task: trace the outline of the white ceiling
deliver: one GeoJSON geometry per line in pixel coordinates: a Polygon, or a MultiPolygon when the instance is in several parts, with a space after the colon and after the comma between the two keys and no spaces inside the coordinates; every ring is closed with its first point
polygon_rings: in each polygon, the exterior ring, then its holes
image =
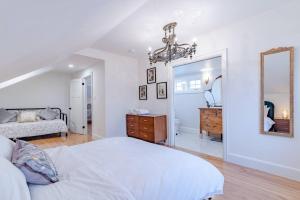
{"type": "Polygon", "coordinates": [[[27,0],[25,1],[13,0],[1,1],[0,12],[0,38],[1,42],[0,49],[0,71],[0,82],[1,82],[28,72],[51,64],[67,57],[76,51],[89,47],[96,41],[125,19],[143,4],[147,0],[57,0],[45,1],[27,0]]]}
{"type": "Polygon", "coordinates": [[[8,1],[1,1],[0,12],[0,37],[1,41],[0,50],[1,54],[0,65],[0,82],[4,81],[40,68],[49,66],[62,60],[68,59],[73,53],[85,48],[91,47],[110,51],[114,53],[136,57],[145,55],[146,49],[149,45],[155,48],[162,46],[161,40],[163,33],[161,29],[164,24],[173,21],[178,21],[177,33],[179,42],[190,42],[196,35],[240,20],[286,3],[287,0],[192,0],[185,1],[181,0],[77,0],[63,0],[41,1],[29,0],[23,1],[12,0],[8,1]]]}
{"type": "Polygon", "coordinates": [[[215,58],[209,59],[197,62],[191,63],[184,65],[179,66],[175,68],[175,77],[178,77],[190,75],[197,75],[201,73],[210,73],[213,71],[217,71],[221,73],[221,57],[217,57],[215,58]]]}
{"type": "Polygon", "coordinates": [[[73,55],[55,64],[53,64],[55,71],[65,72],[68,73],[72,73],[86,69],[92,67],[96,65],[100,62],[102,63],[103,62],[102,60],[84,56],[80,55],[73,55]],[[73,68],[69,68],[69,66],[71,63],[74,67],[73,68]]]}
{"type": "Polygon", "coordinates": [[[163,37],[162,27],[166,24],[174,21],[179,22],[176,31],[179,43],[190,43],[194,37],[200,34],[241,20],[281,5],[287,3],[287,1],[281,0],[196,0],[190,0],[186,1],[182,0],[149,0],[142,6],[109,32],[103,37],[95,43],[96,44],[92,47],[135,57],[144,56],[146,55],[146,49],[150,46],[154,49],[158,48],[162,46],[161,38],[163,37]],[[131,50],[136,51],[133,54],[131,50]]]}

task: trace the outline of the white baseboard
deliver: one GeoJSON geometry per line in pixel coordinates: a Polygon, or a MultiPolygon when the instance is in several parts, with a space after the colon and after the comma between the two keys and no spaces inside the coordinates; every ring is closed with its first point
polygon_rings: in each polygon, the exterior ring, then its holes
{"type": "Polygon", "coordinates": [[[227,155],[227,161],[230,162],[243,166],[256,169],[259,170],[272,174],[288,178],[293,180],[300,181],[300,169],[290,167],[274,163],[267,161],[257,159],[237,154],[236,154],[231,153],[227,155]]]}
{"type": "Polygon", "coordinates": [[[198,134],[200,130],[198,129],[196,129],[194,128],[181,126],[180,129],[181,132],[184,133],[198,134]]]}

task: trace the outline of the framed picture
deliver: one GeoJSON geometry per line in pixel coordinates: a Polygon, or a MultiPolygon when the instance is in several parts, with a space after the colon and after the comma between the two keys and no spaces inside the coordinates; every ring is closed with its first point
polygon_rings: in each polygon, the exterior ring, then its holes
{"type": "Polygon", "coordinates": [[[139,86],[139,100],[147,100],[147,85],[141,85],[143,86],[139,86]]]}
{"type": "Polygon", "coordinates": [[[154,68],[147,69],[147,84],[148,84],[156,83],[156,67],[152,67],[154,68]]]}
{"type": "Polygon", "coordinates": [[[167,82],[159,82],[161,83],[157,83],[156,88],[157,86],[157,99],[167,99],[167,82]]]}

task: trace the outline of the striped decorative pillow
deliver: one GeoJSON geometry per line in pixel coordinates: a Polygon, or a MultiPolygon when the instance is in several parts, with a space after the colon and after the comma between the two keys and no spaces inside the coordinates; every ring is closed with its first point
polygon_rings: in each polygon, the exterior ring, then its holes
{"type": "Polygon", "coordinates": [[[43,185],[53,183],[58,181],[58,176],[57,171],[51,159],[46,152],[34,145],[25,141],[17,140],[13,153],[12,158],[12,163],[20,169],[24,174],[28,183],[35,184],[39,184],[43,185]]]}

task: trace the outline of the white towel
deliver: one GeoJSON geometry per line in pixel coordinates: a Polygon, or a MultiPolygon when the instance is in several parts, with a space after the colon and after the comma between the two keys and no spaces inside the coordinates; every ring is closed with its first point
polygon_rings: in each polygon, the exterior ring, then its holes
{"type": "Polygon", "coordinates": [[[145,109],[133,109],[131,112],[134,114],[142,115],[149,114],[150,114],[149,110],[145,109]]]}

